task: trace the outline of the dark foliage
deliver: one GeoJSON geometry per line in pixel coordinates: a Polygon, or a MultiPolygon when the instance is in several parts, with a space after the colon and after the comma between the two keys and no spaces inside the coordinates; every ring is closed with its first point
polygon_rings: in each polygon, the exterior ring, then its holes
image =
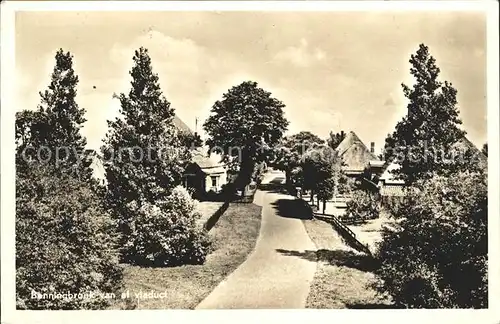
{"type": "Polygon", "coordinates": [[[342,131],[338,133],[330,132],[329,137],[327,140],[327,145],[333,149],[336,149],[341,142],[345,139],[346,135],[344,131],[342,131]]]}
{"type": "Polygon", "coordinates": [[[285,119],[283,109],[285,105],[280,101],[272,97],[270,93],[258,87],[257,82],[247,81],[228,90],[220,101],[216,101],[211,110],[211,114],[204,124],[204,128],[209,136],[206,142],[211,149],[215,147],[222,148],[224,161],[237,163],[238,169],[238,177],[235,181],[236,187],[242,189],[250,182],[255,163],[269,160],[274,147],[279,141],[286,130],[289,122],[285,119]]]}
{"type": "Polygon", "coordinates": [[[438,80],[440,69],[436,66],[436,61],[430,54],[427,46],[422,43],[416,53],[412,55],[409,61],[412,66],[410,71],[416,80],[415,84],[412,89],[403,84],[403,91],[405,96],[409,101],[407,114],[396,126],[395,131],[386,138],[384,154],[386,162],[396,159],[401,164],[401,168],[398,172],[398,176],[409,184],[420,179],[429,179],[435,174],[448,174],[454,172],[458,169],[465,169],[469,167],[469,160],[468,153],[457,155],[452,146],[459,141],[466,133],[458,127],[463,123],[459,117],[459,111],[457,107],[457,90],[447,81],[442,82],[438,80]]]}
{"type": "Polygon", "coordinates": [[[116,222],[102,209],[102,202],[86,183],[67,174],[60,174],[48,166],[35,161],[28,164],[22,172],[17,174],[16,185],[16,293],[17,307],[21,309],[102,309],[111,301],[110,296],[117,293],[121,286],[122,270],[118,265],[118,257],[116,251],[116,222]],[[42,294],[70,293],[75,294],[94,294],[87,298],[75,297],[66,299],[58,298],[32,298],[34,292],[42,294]]]}
{"type": "Polygon", "coordinates": [[[107,182],[106,200],[113,215],[118,221],[122,237],[121,246],[123,251],[124,261],[135,263],[144,261],[162,264],[170,264],[182,259],[199,258],[198,247],[175,250],[172,261],[166,257],[166,247],[161,247],[159,239],[148,232],[153,224],[167,232],[160,232],[163,239],[173,240],[179,234],[183,240],[193,237],[194,243],[198,240],[194,237],[199,234],[191,225],[191,215],[189,210],[183,219],[180,214],[175,216],[179,221],[183,220],[187,222],[185,226],[172,227],[167,224],[161,224],[165,217],[173,216],[170,206],[157,206],[161,202],[166,203],[171,202],[170,198],[173,188],[180,184],[184,170],[191,157],[189,149],[179,138],[179,133],[173,124],[174,111],[162,93],[157,74],[153,73],[151,60],[146,48],[139,48],[133,58],[134,64],[130,72],[132,79],[129,95],[122,94],[118,96],[121,104],[120,117],[113,121],[108,121],[109,127],[102,149],[107,182]],[[186,255],[192,252],[196,254],[192,256],[186,255]]]}
{"type": "Polygon", "coordinates": [[[483,308],[488,306],[487,291],[487,176],[482,173],[463,172],[448,178],[439,176],[423,183],[419,182],[412,188],[410,193],[395,210],[394,216],[398,221],[398,227],[385,230],[378,257],[382,267],[376,272],[384,282],[379,288],[381,292],[390,294],[395,302],[405,307],[416,308],[483,308]]]}
{"type": "Polygon", "coordinates": [[[197,225],[197,221],[201,216],[196,212],[195,202],[185,188],[179,186],[173,189],[172,193],[165,199],[154,203],[144,202],[142,204],[132,203],[130,209],[135,211],[135,216],[131,224],[132,230],[129,236],[124,250],[126,259],[131,263],[148,266],[176,266],[186,264],[203,264],[210,249],[211,245],[205,229],[197,225]]]}
{"type": "Polygon", "coordinates": [[[366,221],[372,219],[378,218],[379,216],[381,206],[380,202],[380,198],[378,194],[362,190],[354,190],[352,193],[352,199],[347,202],[346,214],[346,218],[352,221],[366,221]]]}

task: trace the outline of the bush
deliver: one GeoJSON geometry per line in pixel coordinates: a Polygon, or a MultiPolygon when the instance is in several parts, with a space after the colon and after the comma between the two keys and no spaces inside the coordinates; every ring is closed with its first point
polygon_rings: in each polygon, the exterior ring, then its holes
{"type": "Polygon", "coordinates": [[[364,221],[377,218],[379,216],[380,208],[379,196],[362,190],[354,190],[352,193],[352,199],[347,202],[346,214],[346,218],[355,221],[357,220],[364,221]]]}
{"type": "Polygon", "coordinates": [[[122,277],[122,270],[119,266],[115,243],[116,237],[114,231],[116,225],[101,207],[101,201],[94,192],[90,190],[88,184],[72,177],[53,173],[49,168],[38,164],[25,167],[22,173],[18,171],[16,182],[16,300],[18,309],[101,309],[107,305],[111,296],[119,291],[122,277]],[[92,298],[43,299],[33,298],[32,293],[49,294],[65,293],[78,294],[93,294],[92,298]]]}
{"type": "Polygon", "coordinates": [[[171,195],[164,200],[153,204],[146,202],[140,206],[136,206],[136,217],[132,224],[132,230],[125,248],[125,254],[128,261],[136,264],[150,266],[175,266],[185,264],[202,264],[210,250],[211,245],[206,231],[197,225],[197,221],[201,216],[195,211],[195,201],[189,195],[185,188],[179,186],[174,188],[171,195]]]}
{"type": "Polygon", "coordinates": [[[385,196],[381,197],[381,205],[384,210],[390,215],[396,215],[400,207],[403,203],[404,199],[407,199],[405,195],[401,195],[403,196],[385,196]]]}
{"type": "Polygon", "coordinates": [[[396,303],[403,306],[413,308],[480,308],[487,307],[487,189],[486,176],[478,173],[460,173],[449,178],[439,177],[417,185],[411,189],[411,193],[401,204],[394,215],[399,223],[399,230],[384,230],[384,240],[380,243],[379,257],[382,267],[376,272],[382,280],[380,291],[391,295],[396,303]]]}
{"type": "Polygon", "coordinates": [[[266,172],[267,168],[266,162],[256,163],[255,165],[252,173],[251,180],[257,183],[260,183],[265,172],[266,172]]]}

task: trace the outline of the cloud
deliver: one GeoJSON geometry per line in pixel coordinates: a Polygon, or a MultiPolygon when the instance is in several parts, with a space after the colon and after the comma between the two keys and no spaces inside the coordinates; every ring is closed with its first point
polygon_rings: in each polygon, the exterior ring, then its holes
{"type": "MultiPolygon", "coordinates": [[[[110,56],[113,63],[122,68],[120,87],[117,92],[128,91],[130,78],[128,71],[133,65],[132,59],[135,50],[142,46],[148,49],[152,61],[153,71],[158,74],[160,85],[166,98],[176,110],[176,114],[193,129],[197,117],[202,121],[208,114],[213,103],[222,97],[222,94],[237,82],[245,81],[242,77],[248,74],[243,64],[232,55],[228,53],[205,47],[188,38],[177,38],[167,35],[155,30],[149,30],[148,32],[125,44],[115,44],[110,51],[110,56]]],[[[198,125],[199,132],[202,126],[198,125]]]]}
{"type": "Polygon", "coordinates": [[[306,39],[302,38],[299,45],[295,46],[290,46],[280,51],[275,55],[274,60],[280,62],[286,63],[290,63],[298,67],[308,67],[314,64],[324,60],[326,57],[326,53],[319,48],[310,48],[310,47],[306,39]]]}

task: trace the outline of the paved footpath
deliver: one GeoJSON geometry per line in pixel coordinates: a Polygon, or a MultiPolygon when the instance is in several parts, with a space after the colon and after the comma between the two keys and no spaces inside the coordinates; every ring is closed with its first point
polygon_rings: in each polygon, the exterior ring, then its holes
{"type": "MultiPolygon", "coordinates": [[[[285,218],[276,214],[276,209],[272,204],[279,199],[294,199],[293,197],[283,194],[258,191],[255,196],[254,203],[263,206],[260,233],[254,250],[247,260],[214,289],[211,294],[198,305],[196,309],[214,309],[283,308],[287,309],[296,308],[304,308],[316,267],[316,263],[294,256],[283,255],[275,250],[280,249],[301,252],[308,250],[316,250],[305,229],[301,220],[296,218],[285,218]]],[[[264,179],[263,183],[272,180],[277,175],[269,173],[264,179]]]]}

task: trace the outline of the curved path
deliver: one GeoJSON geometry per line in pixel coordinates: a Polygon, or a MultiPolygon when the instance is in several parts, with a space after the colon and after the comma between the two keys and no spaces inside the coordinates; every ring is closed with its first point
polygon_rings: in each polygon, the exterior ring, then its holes
{"type": "MultiPolygon", "coordinates": [[[[309,237],[300,218],[300,209],[295,208],[294,198],[288,195],[258,190],[254,198],[254,203],[263,206],[260,233],[254,250],[247,260],[214,289],[211,294],[198,305],[196,309],[273,308],[304,308],[316,267],[316,263],[294,256],[289,253],[317,250],[309,237]]],[[[263,184],[283,179],[281,174],[274,172],[266,174],[263,184]]]]}

